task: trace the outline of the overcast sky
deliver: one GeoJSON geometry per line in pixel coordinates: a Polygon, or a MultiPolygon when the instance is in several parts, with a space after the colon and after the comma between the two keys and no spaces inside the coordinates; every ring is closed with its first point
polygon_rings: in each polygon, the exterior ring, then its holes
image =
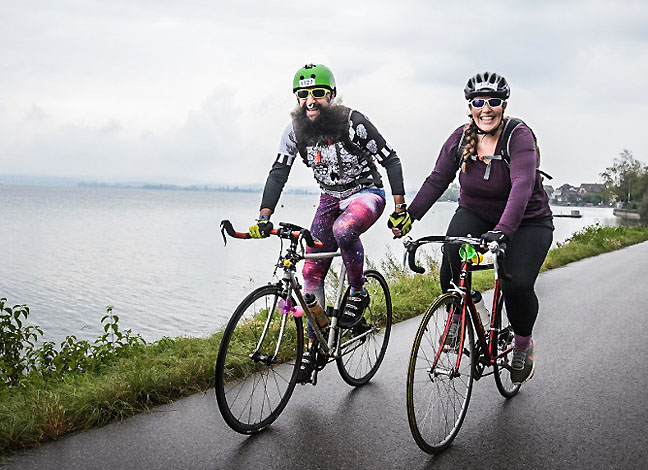
{"type": "MultiPolygon", "coordinates": [[[[291,86],[294,72],[307,62],[327,64],[334,72],[342,102],[366,114],[401,156],[407,188],[417,188],[431,170],[443,142],[453,130],[467,119],[463,88],[470,75],[487,70],[503,74],[513,88],[507,112],[523,119],[536,131],[542,151],[542,168],[555,177],[551,184],[597,182],[600,174],[625,147],[643,162],[648,162],[645,131],[648,73],[648,1],[420,1],[396,0],[302,2],[267,0],[194,0],[18,1],[0,0],[0,174],[72,177],[101,181],[142,181],[183,184],[263,184],[295,102],[291,86]]],[[[288,185],[303,186],[313,182],[306,168],[294,168],[288,185]]]]}

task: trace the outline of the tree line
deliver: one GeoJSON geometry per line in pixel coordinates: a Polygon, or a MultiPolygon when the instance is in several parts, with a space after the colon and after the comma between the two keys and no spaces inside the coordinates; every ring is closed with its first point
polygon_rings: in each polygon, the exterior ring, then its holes
{"type": "Polygon", "coordinates": [[[635,158],[630,150],[624,149],[614,160],[612,165],[608,167],[600,174],[611,202],[615,203],[628,210],[638,211],[643,221],[648,220],[648,166],[635,158]]]}

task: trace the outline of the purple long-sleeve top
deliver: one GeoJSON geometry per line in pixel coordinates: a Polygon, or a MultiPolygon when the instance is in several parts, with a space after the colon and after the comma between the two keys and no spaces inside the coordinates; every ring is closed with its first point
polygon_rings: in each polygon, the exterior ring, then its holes
{"type": "MultiPolygon", "coordinates": [[[[550,216],[551,212],[547,195],[543,188],[540,174],[536,171],[537,159],[533,135],[529,128],[520,123],[514,130],[511,136],[509,149],[510,159],[510,169],[503,160],[491,160],[491,169],[489,179],[484,179],[487,164],[480,160],[469,160],[466,173],[460,172],[459,180],[460,186],[459,205],[477,214],[485,220],[496,224],[493,230],[499,230],[511,238],[522,220],[550,216]]],[[[454,179],[458,170],[456,153],[463,131],[462,125],[452,133],[443,146],[432,172],[426,179],[408,209],[413,218],[420,220],[443,193],[454,179]]],[[[503,143],[500,138],[495,150],[496,155],[501,154],[503,143]]]]}

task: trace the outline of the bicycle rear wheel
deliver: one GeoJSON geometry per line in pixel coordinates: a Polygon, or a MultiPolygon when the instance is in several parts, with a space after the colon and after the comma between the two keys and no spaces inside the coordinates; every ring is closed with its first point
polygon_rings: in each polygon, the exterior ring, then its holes
{"type": "MultiPolygon", "coordinates": [[[[382,275],[377,271],[370,269],[364,272],[365,282],[365,287],[369,293],[370,304],[365,311],[363,320],[357,325],[351,329],[343,332],[341,340],[342,344],[341,355],[336,362],[340,375],[345,382],[355,387],[366,384],[376,373],[385,356],[392,324],[392,310],[391,297],[387,283],[382,275]],[[359,339],[349,342],[351,339],[364,335],[359,339]],[[349,343],[345,347],[345,341],[349,343]]],[[[343,300],[345,301],[349,294],[348,288],[343,300]]],[[[345,302],[342,302],[342,310],[345,302]]]]}
{"type": "Polygon", "coordinates": [[[467,317],[463,346],[449,347],[446,341],[446,321],[456,312],[461,312],[462,304],[461,298],[455,294],[445,294],[438,297],[425,312],[415,338],[410,357],[407,377],[406,398],[407,411],[410,430],[417,444],[423,451],[433,454],[439,453],[450,445],[456,436],[464,420],[470,399],[473,383],[473,360],[475,362],[474,333],[467,317]],[[455,370],[459,353],[461,356],[459,369],[455,370]]]}
{"type": "MultiPolygon", "coordinates": [[[[365,311],[363,320],[354,328],[344,331],[341,338],[342,345],[341,352],[342,356],[336,360],[338,370],[344,381],[353,386],[360,386],[366,384],[375,374],[380,366],[386,351],[390,335],[392,323],[392,306],[389,288],[383,276],[375,270],[364,271],[365,287],[369,291],[370,303],[365,311]],[[359,339],[344,345],[345,343],[361,335],[365,335],[359,339]]],[[[349,290],[347,289],[344,299],[348,297],[349,290]]],[[[343,302],[341,308],[345,308],[343,302]]]]}
{"type": "Polygon", "coordinates": [[[215,391],[219,409],[226,423],[237,432],[251,434],[259,431],[272,423],[284,409],[295,387],[297,374],[303,353],[303,319],[281,314],[280,307],[285,300],[278,285],[259,287],[248,295],[235,310],[223,334],[215,367],[215,391]]]}
{"type": "Polygon", "coordinates": [[[512,359],[512,350],[514,338],[514,333],[509,321],[503,300],[500,296],[500,313],[495,326],[499,332],[497,340],[497,355],[503,355],[495,360],[494,369],[494,375],[497,387],[501,395],[508,399],[516,395],[521,386],[513,384],[511,380],[511,371],[510,367],[512,359]]]}

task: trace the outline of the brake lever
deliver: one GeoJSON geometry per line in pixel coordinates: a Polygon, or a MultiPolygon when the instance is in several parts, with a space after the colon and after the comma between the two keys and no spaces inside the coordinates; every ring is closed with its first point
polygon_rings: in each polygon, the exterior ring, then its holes
{"type": "Polygon", "coordinates": [[[410,235],[403,237],[403,242],[402,240],[403,245],[402,266],[402,270],[406,271],[408,267],[408,259],[409,247],[413,241],[410,235]]]}

